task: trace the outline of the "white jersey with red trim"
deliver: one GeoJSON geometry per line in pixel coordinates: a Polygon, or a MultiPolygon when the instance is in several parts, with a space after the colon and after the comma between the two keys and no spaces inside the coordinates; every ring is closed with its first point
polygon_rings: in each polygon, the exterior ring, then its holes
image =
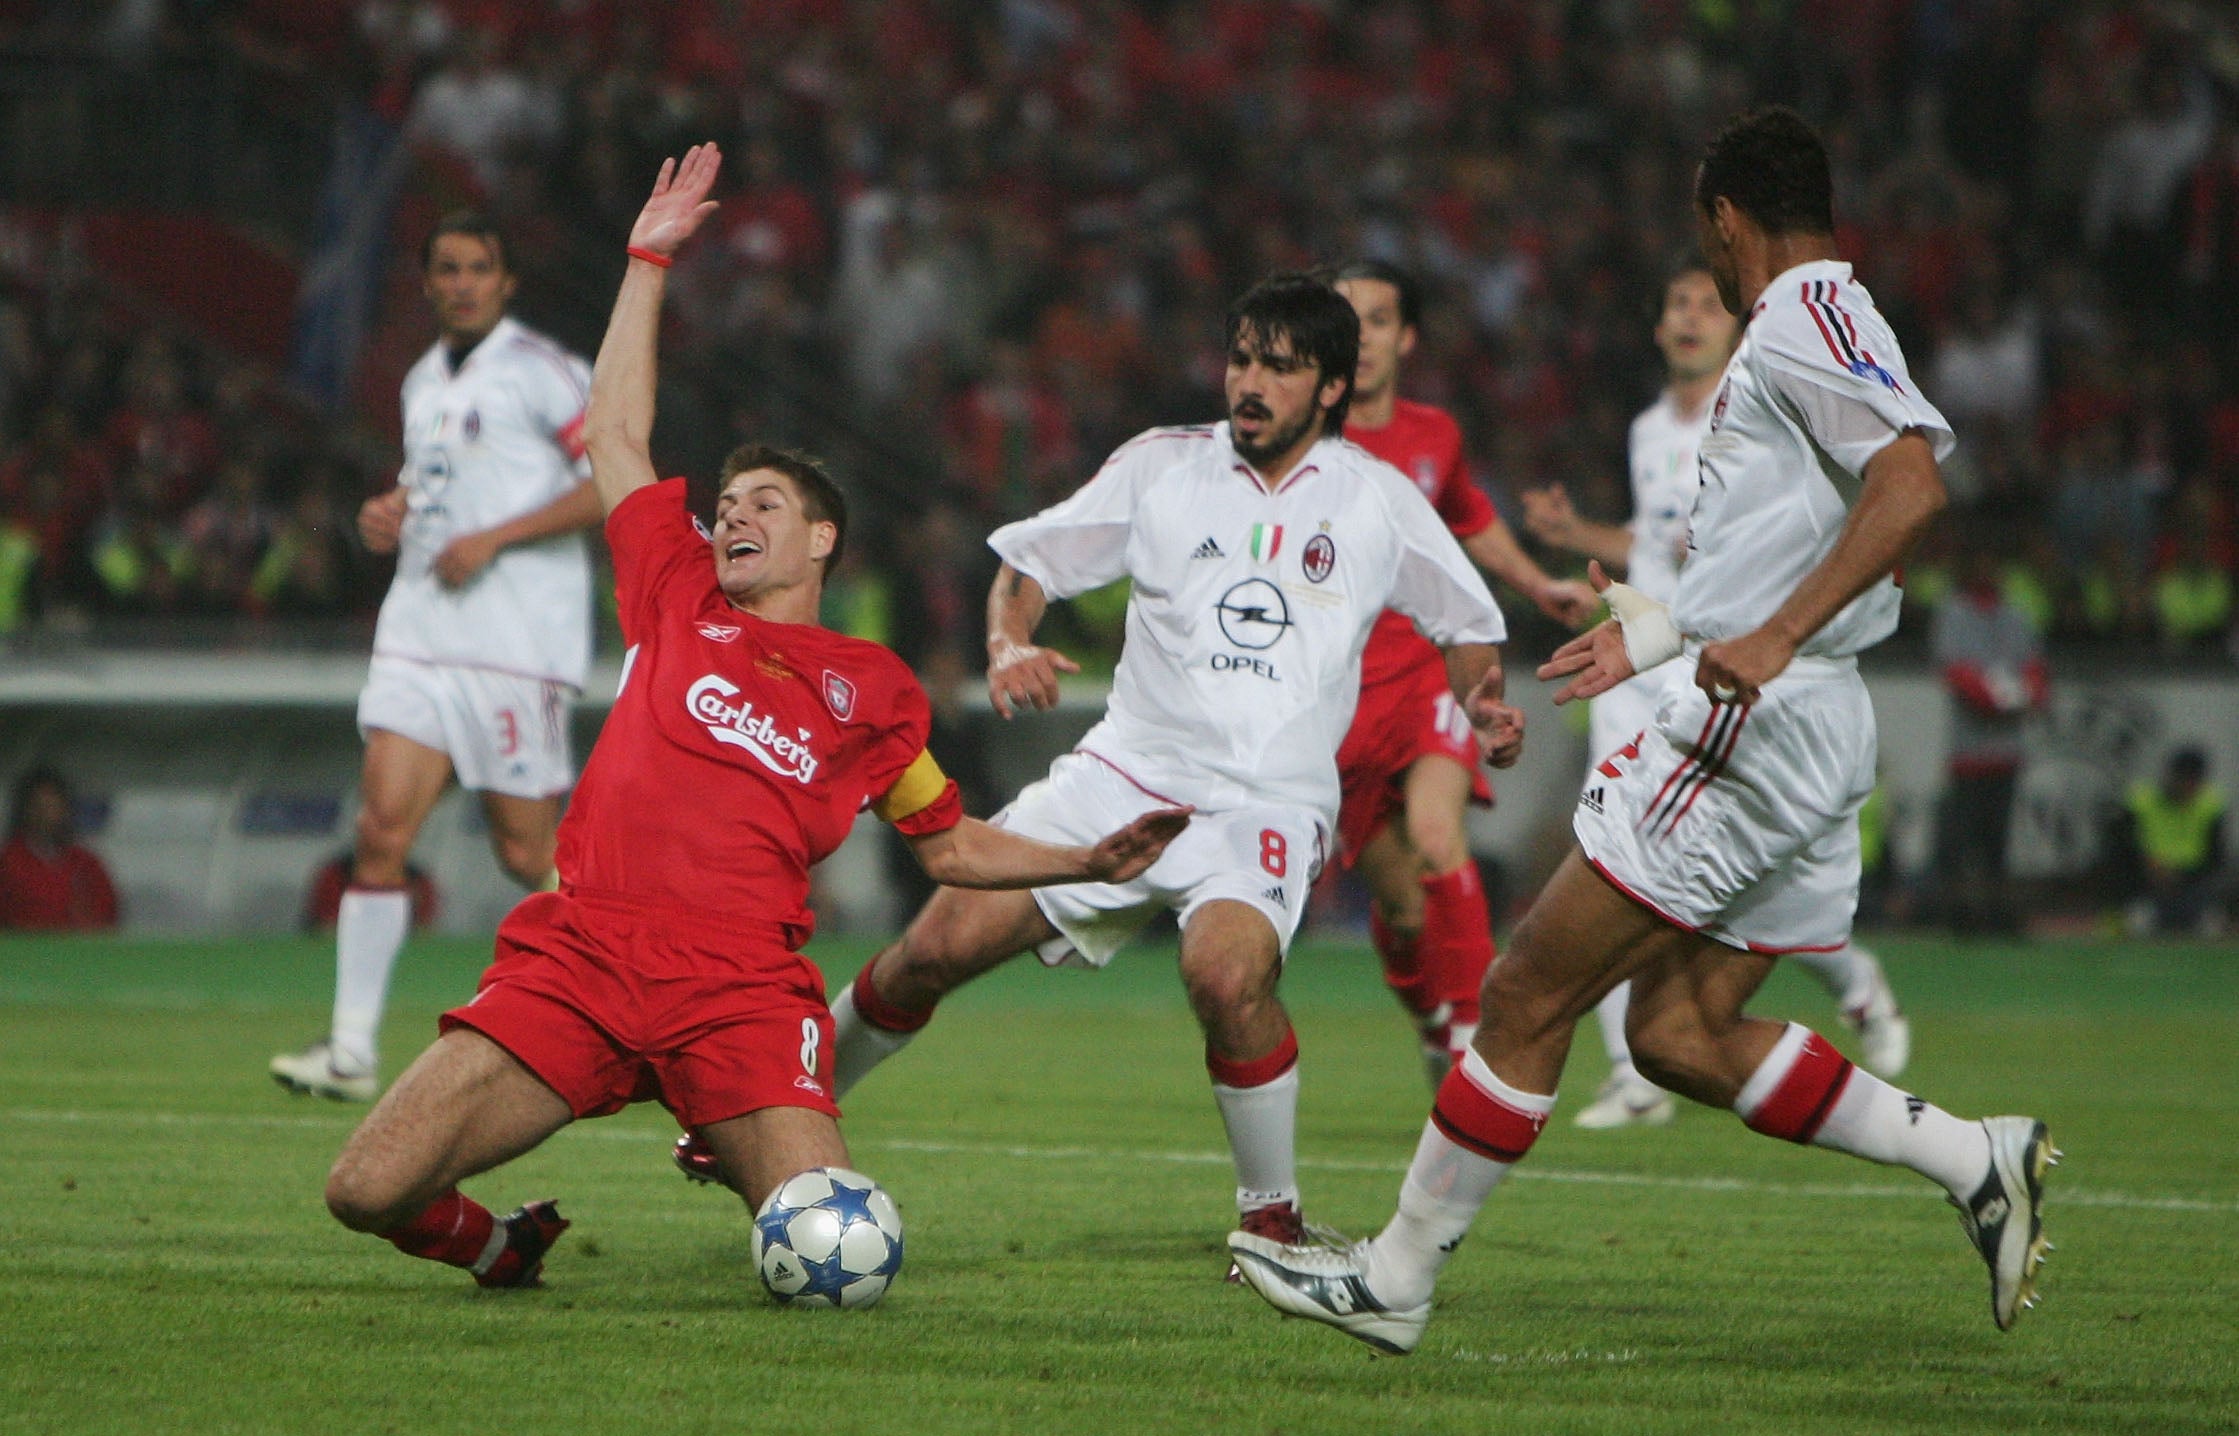
{"type": "Polygon", "coordinates": [[[989,544],[1012,566],[1057,599],[1131,578],[1125,641],[1105,718],[1079,744],[1160,796],[1215,811],[1250,802],[1305,804],[1332,820],[1340,800],[1335,754],[1358,698],[1361,655],[1376,617],[1386,606],[1405,613],[1440,646],[1502,641],[1506,624],[1483,580],[1435,510],[1402,473],[1341,437],[1322,438],[1272,493],[1238,456],[1224,424],[1150,430],[1116,451],[1093,479],[1063,503],[993,533],[989,544]]]}
{"type": "MultiPolygon", "coordinates": [[[[1914,387],[1895,337],[1846,263],[1822,259],[1794,267],[1771,281],[1753,312],[1715,398],[1699,457],[1700,487],[1693,511],[1688,553],[1673,601],[1673,621],[1687,637],[1709,641],[1732,639],[1760,627],[1832,549],[1859,494],[1868,460],[1910,428],[1921,431],[1941,461],[1955,446],[1949,423],[1914,387]]],[[[1871,647],[1895,629],[1900,601],[1895,582],[1885,577],[1854,600],[1802,646],[1803,655],[1843,656],[1871,647]]]]}
{"type": "Polygon", "coordinates": [[[1680,566],[1686,554],[1689,525],[1698,486],[1698,449],[1709,425],[1710,407],[1706,405],[1692,415],[1681,412],[1669,389],[1635,419],[1629,431],[1628,451],[1633,511],[1628,527],[1631,535],[1625,582],[1652,598],[1669,604],[1677,589],[1680,566]]]}
{"type": "Polygon", "coordinates": [[[589,665],[591,642],[591,566],[583,534],[575,533],[508,548],[463,589],[447,589],[432,572],[435,559],[452,540],[508,521],[556,501],[590,476],[580,437],[590,372],[584,361],[511,318],[505,318],[472,350],[454,375],[445,346],[439,341],[409,371],[402,385],[405,460],[398,478],[409,499],[395,575],[379,615],[373,651],[380,656],[496,670],[581,687],[589,665]]]}

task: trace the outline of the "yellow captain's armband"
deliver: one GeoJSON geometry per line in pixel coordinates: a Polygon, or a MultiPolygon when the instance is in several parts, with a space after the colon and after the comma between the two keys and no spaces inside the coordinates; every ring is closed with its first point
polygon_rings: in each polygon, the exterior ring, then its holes
{"type": "Polygon", "coordinates": [[[922,811],[941,797],[948,787],[948,778],[928,750],[920,753],[896,780],[887,792],[871,804],[872,810],[883,822],[896,823],[922,811]]]}

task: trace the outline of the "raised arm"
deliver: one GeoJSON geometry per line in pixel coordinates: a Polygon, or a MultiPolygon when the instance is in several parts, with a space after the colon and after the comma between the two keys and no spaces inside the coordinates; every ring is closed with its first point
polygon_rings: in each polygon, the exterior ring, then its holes
{"type": "Polygon", "coordinates": [[[721,163],[719,148],[710,143],[692,147],[680,162],[665,160],[651,195],[631,229],[627,269],[594,366],[584,436],[600,506],[609,513],[632,492],[656,481],[649,445],[655,410],[658,326],[669,262],[717,205],[708,199],[721,163]]]}
{"type": "Polygon", "coordinates": [[[1058,651],[1033,644],[1032,636],[1046,609],[1046,597],[1038,581],[1003,563],[989,596],[987,612],[988,683],[995,711],[1008,720],[1018,708],[1052,709],[1059,700],[1059,672],[1079,673],[1078,665],[1058,651]]]}
{"type": "Polygon", "coordinates": [[[1946,493],[1929,440],[1918,430],[1908,429],[1874,455],[1865,467],[1863,488],[1834,546],[1763,626],[1738,638],[1705,646],[1695,681],[1715,698],[1753,703],[1762,685],[1778,675],[1805,643],[1856,597],[1893,570],[1946,505],[1946,493]]]}

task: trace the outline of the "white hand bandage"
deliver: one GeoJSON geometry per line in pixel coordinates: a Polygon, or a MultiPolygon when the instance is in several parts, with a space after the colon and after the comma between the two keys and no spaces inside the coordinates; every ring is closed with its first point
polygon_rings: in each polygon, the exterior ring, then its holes
{"type": "Polygon", "coordinates": [[[1620,625],[1628,657],[1636,673],[1642,673],[1679,655],[1682,650],[1682,636],[1671,620],[1668,607],[1624,583],[1612,583],[1601,595],[1620,625]]]}

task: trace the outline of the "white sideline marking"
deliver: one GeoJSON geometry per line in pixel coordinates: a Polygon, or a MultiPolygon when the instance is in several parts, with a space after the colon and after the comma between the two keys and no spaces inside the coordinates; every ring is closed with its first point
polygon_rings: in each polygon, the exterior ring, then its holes
{"type": "MultiPolygon", "coordinates": [[[[1930,1183],[1783,1183],[1740,1178],[1675,1176],[1592,1170],[1521,1166],[1510,1175],[1516,1179],[1585,1185],[1709,1192],[1733,1192],[1830,1199],[1922,1199],[1939,1195],[1930,1183]]],[[[860,1148],[943,1156],[993,1157],[1038,1161],[1092,1161],[1226,1167],[1231,1158],[1224,1152],[1158,1151],[949,1142],[899,1138],[864,1138],[851,1143],[860,1148]]],[[[350,1109],[338,1109],[335,1117],[141,1111],[116,1113],[0,1107],[0,1119],[30,1123],[177,1126],[235,1126],[271,1129],[322,1129],[340,1136],[353,1126],[350,1109]]],[[[2239,1213],[2239,1200],[2156,1196],[2072,1188],[2062,1184],[2054,1188],[2049,1205],[2174,1212],[2239,1213]]],[[[1405,1162],[1300,1158],[1297,1165],[1306,1170],[1403,1175],[1405,1162]]],[[[603,1140],[650,1144],[661,1138],[641,1128],[580,1124],[571,1140],[603,1140]]]]}

